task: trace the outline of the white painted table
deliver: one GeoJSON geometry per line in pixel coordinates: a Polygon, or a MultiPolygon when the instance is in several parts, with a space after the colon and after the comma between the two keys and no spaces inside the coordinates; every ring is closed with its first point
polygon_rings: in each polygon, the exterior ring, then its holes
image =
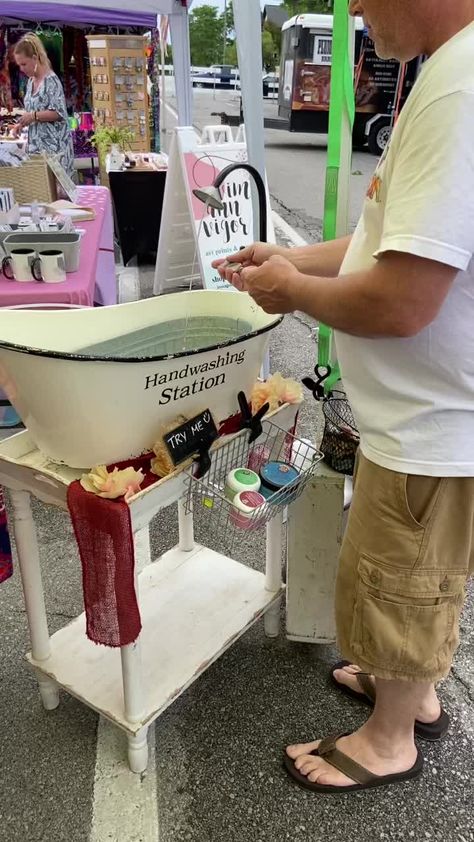
{"type": "MultiPolygon", "coordinates": [[[[137,641],[118,650],[96,645],[85,635],[85,614],[81,615],[50,637],[47,623],[36,530],[30,505],[31,494],[47,504],[67,509],[67,486],[80,476],[80,471],[48,462],[39,452],[25,431],[0,444],[0,484],[10,490],[13,510],[11,521],[15,536],[31,642],[27,659],[37,676],[42,703],[48,711],[59,705],[59,689],[64,689],[126,732],[130,768],[137,773],[145,771],[148,759],[147,730],[151,723],[240,636],[263,615],[267,636],[276,637],[279,631],[279,606],[284,587],[281,580],[282,521],[278,516],[268,523],[265,572],[261,573],[219,553],[194,543],[192,514],[185,513],[183,500],[187,476],[179,470],[131,498],[130,509],[138,574],[136,584],[143,628],[137,641]],[[150,521],[157,512],[172,503],[178,503],[179,544],[156,562],[151,564],[148,529],[150,521]]],[[[290,430],[294,424],[296,407],[286,406],[270,417],[281,429],[290,430]]]]}

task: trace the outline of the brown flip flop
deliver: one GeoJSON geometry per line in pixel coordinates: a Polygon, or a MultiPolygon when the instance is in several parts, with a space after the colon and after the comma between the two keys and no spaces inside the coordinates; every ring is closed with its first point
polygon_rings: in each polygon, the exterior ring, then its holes
{"type": "Polygon", "coordinates": [[[352,785],[346,786],[337,786],[318,784],[310,781],[296,769],[294,762],[285,752],[284,759],[284,767],[293,780],[302,787],[311,791],[322,794],[347,793],[383,786],[387,786],[416,778],[423,772],[423,757],[419,751],[414,765],[408,770],[404,772],[382,776],[377,776],[353,760],[336,748],[336,741],[348,733],[330,735],[320,743],[319,747],[311,752],[312,755],[323,757],[326,762],[356,782],[352,785]]]}
{"type": "MultiPolygon", "coordinates": [[[[352,662],[345,660],[341,660],[334,665],[330,672],[330,681],[341,693],[366,705],[373,708],[375,703],[375,688],[370,678],[368,673],[361,672],[356,674],[356,678],[358,683],[361,688],[361,693],[337,681],[334,675],[335,670],[350,666],[352,662]]],[[[446,735],[449,729],[450,721],[449,715],[441,708],[441,712],[439,718],[431,723],[425,723],[415,720],[415,735],[421,739],[429,741],[438,741],[446,735]]]]}

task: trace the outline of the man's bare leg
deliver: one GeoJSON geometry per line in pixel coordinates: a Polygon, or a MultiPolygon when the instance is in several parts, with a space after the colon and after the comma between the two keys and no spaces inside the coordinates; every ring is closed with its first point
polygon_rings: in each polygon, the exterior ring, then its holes
{"type": "MultiPolygon", "coordinates": [[[[441,712],[441,706],[436,693],[435,684],[430,684],[430,691],[423,700],[422,705],[416,715],[416,719],[420,722],[425,723],[431,723],[439,719],[441,712]]],[[[361,671],[359,666],[353,664],[337,670],[334,670],[333,674],[335,679],[339,684],[344,685],[363,696],[363,691],[356,677],[357,672],[361,671]]],[[[373,675],[371,680],[375,681],[373,675]]]]}
{"type": "MultiPolygon", "coordinates": [[[[408,771],[416,763],[417,751],[414,740],[414,724],[419,711],[425,709],[431,696],[433,684],[376,679],[376,702],[374,710],[368,721],[359,729],[349,736],[340,738],[337,743],[337,748],[361,765],[373,773],[380,776],[408,771]]],[[[296,768],[312,782],[334,786],[350,786],[355,782],[332,767],[321,758],[309,754],[320,744],[318,740],[310,743],[292,745],[287,748],[287,753],[295,762],[296,768]]]]}

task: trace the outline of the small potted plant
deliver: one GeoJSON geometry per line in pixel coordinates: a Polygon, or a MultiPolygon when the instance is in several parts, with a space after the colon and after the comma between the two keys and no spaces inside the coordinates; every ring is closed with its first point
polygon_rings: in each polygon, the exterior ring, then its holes
{"type": "Polygon", "coordinates": [[[102,126],[97,128],[91,139],[92,144],[97,148],[100,160],[104,161],[106,155],[110,150],[110,170],[121,169],[125,158],[124,153],[125,148],[130,148],[131,144],[134,140],[134,133],[130,128],[113,126],[102,126]]]}

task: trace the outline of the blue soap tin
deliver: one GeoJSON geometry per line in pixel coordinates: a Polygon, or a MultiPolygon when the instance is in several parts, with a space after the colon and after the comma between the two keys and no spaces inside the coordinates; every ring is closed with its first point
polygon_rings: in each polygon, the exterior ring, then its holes
{"type": "MultiPolygon", "coordinates": [[[[293,466],[283,461],[271,461],[262,466],[260,470],[260,476],[261,482],[260,493],[267,499],[277,492],[281,492],[287,485],[296,481],[300,476],[299,470],[293,466]]],[[[296,489],[294,488],[286,495],[282,495],[282,501],[285,505],[293,499],[296,489]]]]}

